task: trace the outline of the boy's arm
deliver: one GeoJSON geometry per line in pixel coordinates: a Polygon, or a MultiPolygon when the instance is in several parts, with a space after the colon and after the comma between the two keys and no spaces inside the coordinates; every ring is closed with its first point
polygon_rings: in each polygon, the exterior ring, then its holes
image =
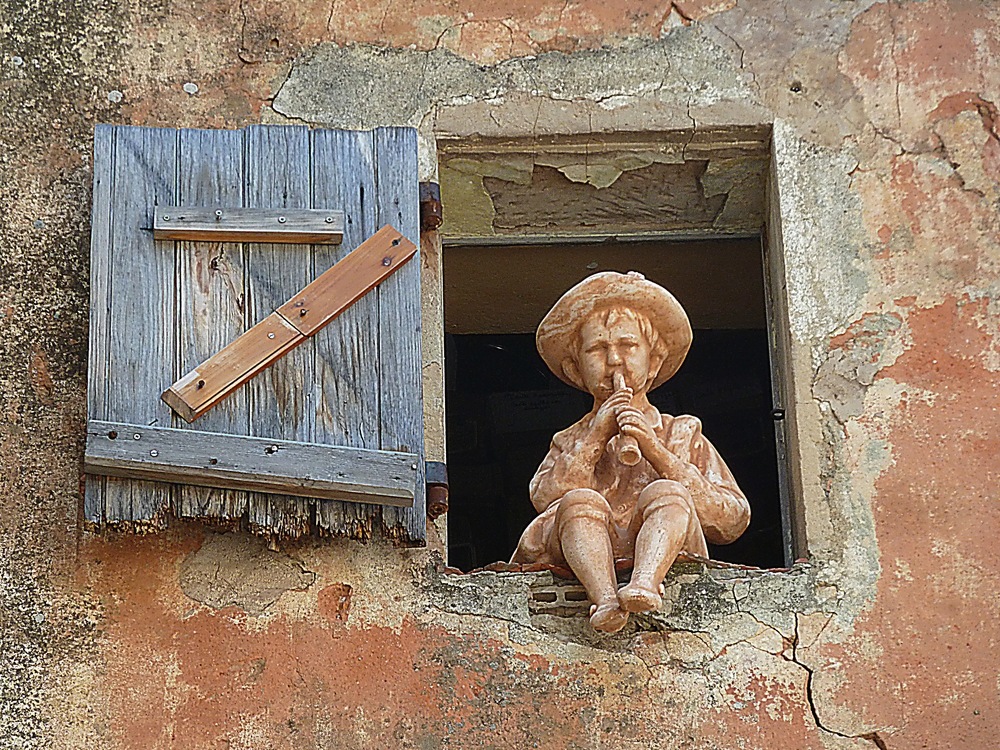
{"type": "Polygon", "coordinates": [[[587,488],[591,486],[596,465],[608,441],[603,441],[591,430],[578,430],[576,426],[555,435],[545,458],[529,484],[529,492],[532,503],[539,513],[572,489],[587,488]],[[575,438],[574,433],[581,436],[575,438]]]}
{"type": "Polygon", "coordinates": [[[644,456],[661,477],[681,483],[690,493],[706,538],[713,543],[729,543],[739,537],[749,524],[750,514],[749,504],[718,452],[701,433],[701,424],[698,419],[688,416],[673,418],[663,414],[666,435],[661,436],[636,409],[628,409],[619,415],[622,433],[635,437],[644,456]]]}
{"type": "Polygon", "coordinates": [[[690,416],[674,420],[674,430],[683,433],[666,441],[658,440],[650,462],[661,475],[684,485],[691,494],[705,536],[712,543],[723,544],[735,541],[747,528],[750,518],[749,503],[721,456],[712,444],[702,435],[700,421],[690,416]]]}

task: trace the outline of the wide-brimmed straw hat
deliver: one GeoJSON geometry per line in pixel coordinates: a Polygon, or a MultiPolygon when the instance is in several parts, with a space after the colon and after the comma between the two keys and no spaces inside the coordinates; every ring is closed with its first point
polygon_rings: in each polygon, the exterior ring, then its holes
{"type": "Polygon", "coordinates": [[[585,279],[566,292],[554,305],[540,323],[536,335],[536,344],[539,352],[548,366],[560,379],[582,390],[586,390],[585,385],[571,373],[565,371],[563,364],[566,359],[576,357],[576,338],[579,328],[595,312],[619,307],[632,309],[648,318],[666,347],[666,356],[649,389],[654,389],[674,375],[682,364],[691,345],[692,331],[689,320],[683,308],[673,295],[661,286],[645,279],[643,275],[633,271],[626,274],[608,271],[595,274],[585,279]]]}

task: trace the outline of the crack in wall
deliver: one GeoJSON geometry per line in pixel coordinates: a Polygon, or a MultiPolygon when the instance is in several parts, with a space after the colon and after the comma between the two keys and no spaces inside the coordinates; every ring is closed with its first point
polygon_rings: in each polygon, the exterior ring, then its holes
{"type": "Polygon", "coordinates": [[[822,731],[846,739],[860,739],[870,741],[880,750],[889,750],[879,731],[866,732],[852,735],[831,728],[825,725],[820,716],[818,702],[815,696],[813,686],[816,670],[799,659],[798,652],[800,645],[799,620],[799,614],[795,612],[795,629],[791,646],[790,656],[783,652],[782,657],[802,668],[806,673],[806,697],[815,725],[822,731]]]}

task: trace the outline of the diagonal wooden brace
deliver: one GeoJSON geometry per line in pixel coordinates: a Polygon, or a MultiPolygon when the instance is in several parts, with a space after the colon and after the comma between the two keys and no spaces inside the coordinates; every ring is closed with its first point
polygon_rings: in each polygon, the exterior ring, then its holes
{"type": "Polygon", "coordinates": [[[263,320],[245,332],[231,343],[175,382],[161,396],[162,400],[190,424],[242,385],[317,332],[410,260],[416,252],[416,246],[391,226],[386,225],[263,320]]]}

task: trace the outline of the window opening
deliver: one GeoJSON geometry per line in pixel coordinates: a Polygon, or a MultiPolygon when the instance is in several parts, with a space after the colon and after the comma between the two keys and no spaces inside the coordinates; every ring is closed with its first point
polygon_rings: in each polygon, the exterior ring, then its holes
{"type": "Polygon", "coordinates": [[[448,520],[449,564],[465,571],[510,557],[524,528],[536,515],[528,498],[528,483],[544,456],[553,433],[572,424],[590,408],[589,396],[559,381],[545,366],[534,347],[534,330],[544,314],[564,291],[591,273],[603,270],[638,271],[670,290],[686,308],[695,331],[692,349],[678,374],[650,395],[650,401],[665,413],[695,415],[702,420],[705,433],[724,458],[751,502],[752,522],[746,533],[732,545],[709,547],[714,559],[764,567],[783,566],[785,557],[771,393],[771,375],[760,237],[687,241],[613,241],[585,244],[447,246],[444,256],[446,352],[447,453],[451,498],[448,520]]]}

